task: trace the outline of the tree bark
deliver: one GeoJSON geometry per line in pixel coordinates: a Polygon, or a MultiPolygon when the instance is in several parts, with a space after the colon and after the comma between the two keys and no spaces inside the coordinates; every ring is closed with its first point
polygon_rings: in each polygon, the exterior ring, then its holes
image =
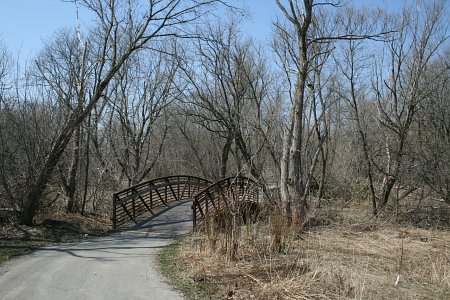
{"type": "Polygon", "coordinates": [[[81,128],[80,124],[75,131],[74,141],[74,145],[72,161],[69,173],[69,178],[68,185],[66,191],[66,195],[68,199],[67,211],[71,213],[77,213],[79,208],[76,197],[77,180],[77,176],[80,158],[80,150],[81,128]]]}
{"type": "Polygon", "coordinates": [[[227,168],[230,150],[231,150],[232,142],[233,141],[232,137],[228,137],[226,140],[225,144],[222,149],[221,161],[220,174],[221,178],[225,178],[227,173],[227,168]]]}
{"type": "Polygon", "coordinates": [[[87,125],[87,133],[85,149],[85,156],[86,162],[85,167],[83,196],[82,201],[81,210],[81,214],[84,215],[86,206],[88,189],[89,181],[90,156],[90,151],[91,129],[91,113],[88,118],[87,125]]]}

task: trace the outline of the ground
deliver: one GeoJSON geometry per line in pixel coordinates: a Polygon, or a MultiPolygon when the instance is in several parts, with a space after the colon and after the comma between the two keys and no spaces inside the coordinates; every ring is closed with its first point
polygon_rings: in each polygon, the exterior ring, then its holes
{"type": "MultiPolygon", "coordinates": [[[[158,221],[152,225],[141,224],[143,230],[160,230],[160,234],[146,234],[146,240],[157,242],[154,246],[135,246],[143,239],[137,237],[117,238],[129,245],[132,240],[134,247],[127,247],[99,244],[96,236],[107,235],[111,223],[107,219],[92,215],[84,217],[68,214],[48,215],[38,221],[38,225],[30,227],[9,224],[0,227],[0,260],[4,260],[42,246],[85,240],[86,249],[62,244],[46,253],[66,253],[73,260],[80,256],[93,260],[93,249],[99,249],[100,260],[109,259],[108,253],[114,256],[123,255],[123,261],[131,257],[126,251],[142,251],[135,257],[141,257],[138,265],[152,264],[152,254],[159,250],[159,267],[187,297],[194,299],[425,299],[450,299],[450,234],[448,205],[439,206],[433,202],[431,206],[416,210],[402,208],[400,213],[373,220],[367,213],[368,208],[363,205],[352,206],[342,202],[332,208],[326,205],[314,215],[311,222],[302,234],[280,227],[277,218],[241,226],[238,255],[235,260],[228,259],[225,247],[230,236],[220,232],[206,234],[199,232],[181,236],[170,246],[162,248],[169,240],[165,236],[180,233],[172,227],[181,224],[189,224],[190,220],[182,217],[179,224],[170,220],[170,214],[161,214],[158,221]],[[275,236],[278,231],[279,239],[275,236]]],[[[95,267],[90,260],[86,268],[95,267]]],[[[159,274],[152,266],[152,273],[159,274]]],[[[190,207],[187,203],[185,208],[188,212],[190,207]]],[[[149,284],[147,279],[140,284],[149,284]]],[[[74,260],[72,266],[80,264],[74,260]]],[[[81,275],[80,280],[87,279],[81,275]]]]}
{"type": "MultiPolygon", "coordinates": [[[[79,242],[59,244],[53,246],[40,248],[27,255],[18,256],[0,265],[0,299],[32,299],[53,300],[66,299],[70,300],[87,299],[134,299],[174,300],[183,299],[182,295],[172,288],[158,270],[156,258],[156,253],[173,241],[173,237],[188,232],[192,227],[191,202],[182,202],[166,208],[151,216],[140,221],[134,226],[125,230],[118,230],[106,236],[89,238],[79,242]]],[[[66,223],[62,226],[60,221],[46,221],[52,224],[56,222],[59,229],[63,226],[66,231],[71,227],[66,223]]]]}

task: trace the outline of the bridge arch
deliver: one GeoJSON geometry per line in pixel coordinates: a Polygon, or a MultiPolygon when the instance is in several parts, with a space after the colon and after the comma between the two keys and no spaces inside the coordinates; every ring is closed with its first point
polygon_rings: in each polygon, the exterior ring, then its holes
{"type": "Polygon", "coordinates": [[[193,223],[194,229],[208,221],[210,216],[216,216],[226,212],[238,213],[243,217],[252,218],[256,216],[259,202],[259,196],[260,186],[254,181],[246,177],[227,177],[207,187],[194,196],[192,208],[193,210],[193,223]]]}
{"type": "Polygon", "coordinates": [[[162,177],[141,183],[113,194],[113,212],[112,219],[114,228],[124,225],[130,221],[137,223],[137,218],[142,215],[148,212],[153,213],[162,208],[169,206],[170,203],[183,200],[192,199],[193,228],[203,225],[211,216],[218,215],[225,212],[239,212],[244,218],[251,217],[255,213],[254,208],[258,208],[260,186],[254,181],[246,177],[227,177],[212,184],[207,180],[199,177],[179,175],[175,176],[162,177]]]}
{"type": "Polygon", "coordinates": [[[199,192],[211,183],[207,180],[199,177],[180,175],[174,176],[163,177],[140,183],[113,194],[113,209],[112,216],[113,228],[119,227],[129,222],[130,220],[136,223],[136,219],[140,216],[148,212],[153,214],[155,211],[167,206],[172,202],[193,198],[199,192]]]}

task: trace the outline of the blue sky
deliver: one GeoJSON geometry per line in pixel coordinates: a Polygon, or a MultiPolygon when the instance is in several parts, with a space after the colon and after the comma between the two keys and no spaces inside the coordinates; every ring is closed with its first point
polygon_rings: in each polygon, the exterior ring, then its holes
{"type": "MultiPolygon", "coordinates": [[[[62,27],[75,27],[77,23],[76,10],[75,5],[71,3],[65,3],[60,0],[2,0],[0,11],[0,38],[4,41],[11,52],[16,56],[20,49],[22,59],[26,59],[32,57],[35,53],[41,49],[42,41],[50,37],[57,30],[62,27]]],[[[271,32],[271,24],[280,14],[274,0],[234,0],[234,3],[247,7],[252,15],[249,20],[246,20],[243,25],[243,31],[247,34],[252,36],[263,43],[269,39],[271,32]]],[[[414,0],[382,0],[378,1],[364,0],[356,0],[354,3],[370,5],[375,2],[382,7],[386,7],[393,10],[399,9],[403,4],[404,1],[416,1],[414,0]]],[[[88,25],[82,22],[89,22],[89,14],[81,9],[80,14],[82,27],[88,25]]]]}
{"type": "Polygon", "coordinates": [[[29,57],[32,53],[37,51],[41,48],[43,39],[48,38],[59,28],[63,26],[73,26],[77,23],[75,6],[68,3],[64,3],[59,0],[3,0],[1,4],[0,13],[0,37],[6,44],[12,53],[16,54],[20,50],[22,56],[29,57]]]}

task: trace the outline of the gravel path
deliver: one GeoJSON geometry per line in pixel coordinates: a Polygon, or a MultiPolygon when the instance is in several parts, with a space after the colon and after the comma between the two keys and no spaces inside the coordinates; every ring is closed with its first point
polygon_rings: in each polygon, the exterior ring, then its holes
{"type": "Polygon", "coordinates": [[[7,262],[0,267],[0,299],[40,299],[44,300],[83,299],[183,299],[182,295],[173,289],[162,275],[158,272],[155,255],[157,251],[172,241],[174,236],[180,234],[188,232],[192,227],[190,202],[185,202],[167,209],[153,217],[144,221],[131,230],[106,237],[92,239],[79,243],[43,248],[32,253],[7,262]]]}

